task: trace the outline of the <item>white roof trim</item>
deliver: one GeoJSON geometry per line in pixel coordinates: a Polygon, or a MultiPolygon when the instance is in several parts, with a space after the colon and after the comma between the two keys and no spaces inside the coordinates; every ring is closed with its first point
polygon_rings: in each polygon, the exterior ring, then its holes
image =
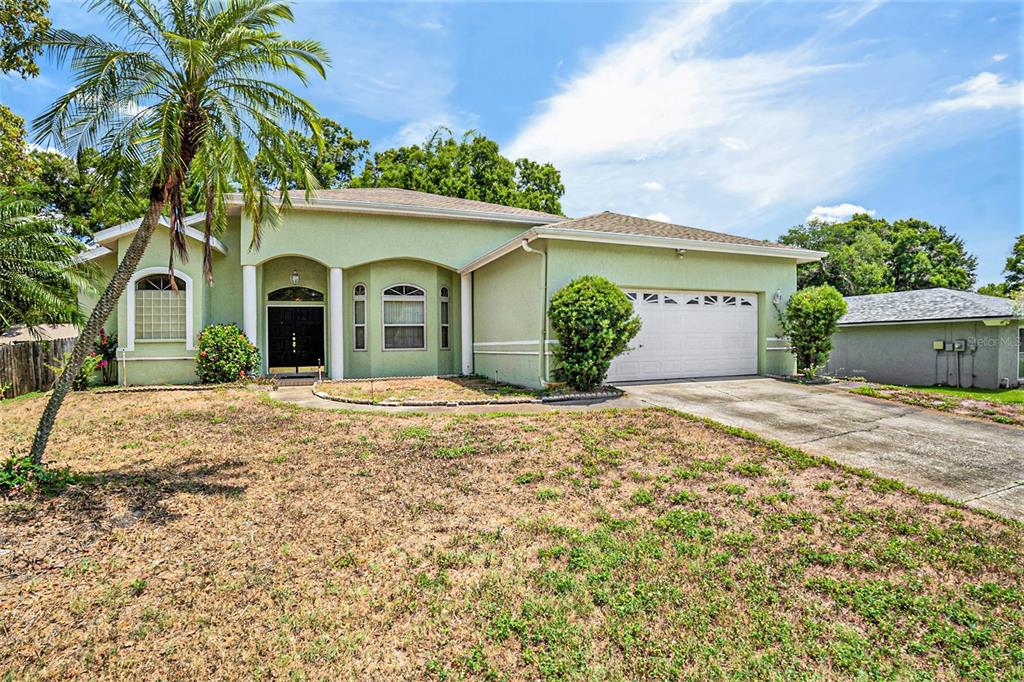
{"type": "MultiPolygon", "coordinates": [[[[305,210],[321,210],[370,214],[401,215],[432,218],[455,218],[463,220],[497,222],[531,225],[549,224],[564,221],[562,217],[545,218],[488,211],[420,206],[411,205],[347,200],[314,198],[310,201],[293,201],[291,208],[305,210]]],[[[244,206],[244,202],[240,194],[229,194],[224,196],[228,205],[244,206]]]]}
{"type": "Polygon", "coordinates": [[[982,323],[988,326],[1005,326],[1019,318],[1002,315],[995,315],[990,317],[974,317],[954,318],[950,317],[942,318],[906,320],[879,321],[838,323],[839,329],[848,329],[864,327],[939,324],[982,323]]]}
{"type": "MultiPolygon", "coordinates": [[[[142,221],[142,217],[96,232],[92,237],[97,244],[103,245],[115,242],[122,237],[132,234],[137,231],[142,221]]],[[[184,218],[184,235],[203,243],[205,237],[203,232],[190,226],[205,221],[205,213],[197,213],[184,218]]],[[[223,254],[227,254],[227,247],[216,237],[211,236],[211,245],[213,249],[223,254]]],[[[169,228],[170,224],[168,218],[161,216],[160,225],[169,228]]]]}
{"type": "Polygon", "coordinates": [[[780,246],[773,246],[750,244],[741,244],[649,235],[639,235],[567,228],[553,228],[539,227],[534,230],[539,237],[554,239],[561,239],[634,246],[642,246],[745,255],[777,257],[793,259],[800,263],[815,262],[825,257],[828,253],[780,246]]]}
{"type": "Polygon", "coordinates": [[[523,241],[529,242],[538,238],[571,240],[620,245],[665,248],[744,255],[778,257],[792,259],[799,263],[814,262],[828,255],[824,252],[782,247],[740,244],[640,235],[537,226],[469,263],[459,270],[460,275],[472,272],[520,247],[523,241]]]}
{"type": "Polygon", "coordinates": [[[97,245],[77,255],[72,261],[76,264],[93,260],[113,253],[113,251],[103,246],[97,245]]]}
{"type": "Polygon", "coordinates": [[[468,274],[498,259],[519,248],[524,241],[529,242],[537,238],[537,234],[536,229],[531,229],[503,244],[490,252],[472,261],[463,267],[458,271],[460,275],[468,274]]]}

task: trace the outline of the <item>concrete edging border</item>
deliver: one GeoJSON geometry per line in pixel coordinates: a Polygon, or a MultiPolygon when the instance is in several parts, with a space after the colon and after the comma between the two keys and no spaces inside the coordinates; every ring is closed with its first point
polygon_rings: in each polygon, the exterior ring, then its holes
{"type": "Polygon", "coordinates": [[[406,401],[398,402],[390,401],[374,402],[368,399],[350,398],[344,398],[327,394],[318,388],[322,382],[318,381],[312,385],[312,393],[319,398],[335,402],[357,405],[384,407],[451,407],[491,405],[541,404],[585,400],[595,400],[621,397],[625,392],[618,390],[604,390],[599,392],[583,393],[576,393],[535,398],[498,398],[486,400],[465,400],[447,401],[443,400],[425,401],[406,401]]]}

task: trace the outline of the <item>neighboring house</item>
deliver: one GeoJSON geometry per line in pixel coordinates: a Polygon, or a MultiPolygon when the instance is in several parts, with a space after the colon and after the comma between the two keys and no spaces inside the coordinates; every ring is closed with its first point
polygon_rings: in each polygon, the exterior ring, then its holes
{"type": "MultiPolygon", "coordinates": [[[[260,349],[265,373],[286,374],[324,370],[331,379],[474,373],[536,388],[551,377],[551,349],[555,343],[545,315],[550,295],[577,276],[598,273],[623,286],[645,323],[633,349],[612,364],[612,380],[791,372],[794,361],[777,338],[780,334],[773,305],[796,290],[796,264],[819,259],[823,254],[767,242],[610,213],[573,220],[546,213],[398,189],[323,190],[308,204],[297,191],[278,228],[265,227],[259,248],[251,248],[252,226],[236,195],[229,197],[230,215],[226,230],[213,243],[213,285],[202,277],[202,214],[187,219],[190,259],[175,264],[178,292],[172,290],[168,276],[169,239],[166,226],[158,230],[107,327],[120,341],[119,381],[130,384],[195,382],[193,359],[197,333],[211,323],[237,322],[260,349]]],[[[88,258],[110,273],[139,226],[137,221],[98,232],[88,258]]]]}
{"type": "Polygon", "coordinates": [[[41,325],[32,330],[22,325],[17,325],[0,332],[0,345],[36,341],[48,341],[78,337],[78,328],[73,324],[55,324],[53,325],[41,325]]]}
{"type": "Polygon", "coordinates": [[[1020,385],[1024,371],[1022,347],[1024,328],[1012,300],[935,287],[934,289],[846,297],[848,312],[840,320],[827,370],[835,376],[860,377],[883,383],[926,386],[935,385],[992,388],[1020,385]]]}

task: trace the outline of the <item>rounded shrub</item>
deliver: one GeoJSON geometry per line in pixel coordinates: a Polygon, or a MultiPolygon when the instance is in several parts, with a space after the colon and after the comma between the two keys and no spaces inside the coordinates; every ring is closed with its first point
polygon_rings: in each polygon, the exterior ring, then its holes
{"type": "Polygon", "coordinates": [[[245,380],[253,376],[258,370],[260,362],[259,350],[248,339],[236,324],[215,324],[205,328],[198,337],[198,350],[195,363],[196,373],[201,383],[225,383],[245,380]]]}
{"type": "Polygon", "coordinates": [[[589,390],[603,383],[612,360],[627,349],[628,344],[640,331],[641,321],[634,313],[632,305],[620,288],[603,276],[587,275],[575,279],[553,295],[547,314],[558,340],[554,352],[557,363],[555,370],[556,378],[579,390],[589,390]]]}
{"type": "Polygon", "coordinates": [[[798,290],[790,298],[784,311],[780,311],[780,321],[788,338],[797,361],[798,370],[802,371],[806,377],[813,379],[816,375],[819,368],[827,362],[832,348],[831,338],[838,328],[838,321],[847,311],[846,303],[839,291],[829,285],[822,285],[798,290]]]}

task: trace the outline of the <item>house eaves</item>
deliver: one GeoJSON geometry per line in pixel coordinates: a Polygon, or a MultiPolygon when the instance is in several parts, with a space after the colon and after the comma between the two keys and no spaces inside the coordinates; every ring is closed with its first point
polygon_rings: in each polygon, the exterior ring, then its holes
{"type": "MultiPolygon", "coordinates": [[[[95,243],[105,247],[114,243],[122,237],[134,234],[141,226],[142,218],[138,218],[97,232],[92,236],[95,243]]],[[[202,223],[205,219],[205,213],[198,213],[185,217],[183,233],[187,236],[200,242],[205,242],[205,233],[191,226],[202,223]]],[[[227,247],[216,237],[211,236],[211,245],[213,249],[223,254],[227,254],[227,247]]],[[[169,229],[170,225],[169,220],[165,217],[161,217],[160,225],[169,229]]]]}
{"type": "MultiPolygon", "coordinates": [[[[440,219],[454,219],[471,221],[496,222],[510,224],[535,225],[559,222],[564,218],[543,219],[537,216],[527,216],[485,211],[383,203],[348,200],[314,198],[310,201],[292,202],[291,210],[302,210],[344,212],[360,214],[395,215],[440,219]]],[[[236,206],[245,206],[241,194],[230,194],[225,197],[227,205],[236,206]]]]}
{"type": "Polygon", "coordinates": [[[673,249],[677,251],[695,251],[741,255],[775,257],[794,260],[798,263],[814,262],[822,259],[828,253],[797,248],[729,243],[655,236],[626,234],[537,226],[469,263],[459,270],[460,274],[469,273],[519,248],[524,241],[528,243],[538,238],[577,241],[618,245],[673,249]]]}

